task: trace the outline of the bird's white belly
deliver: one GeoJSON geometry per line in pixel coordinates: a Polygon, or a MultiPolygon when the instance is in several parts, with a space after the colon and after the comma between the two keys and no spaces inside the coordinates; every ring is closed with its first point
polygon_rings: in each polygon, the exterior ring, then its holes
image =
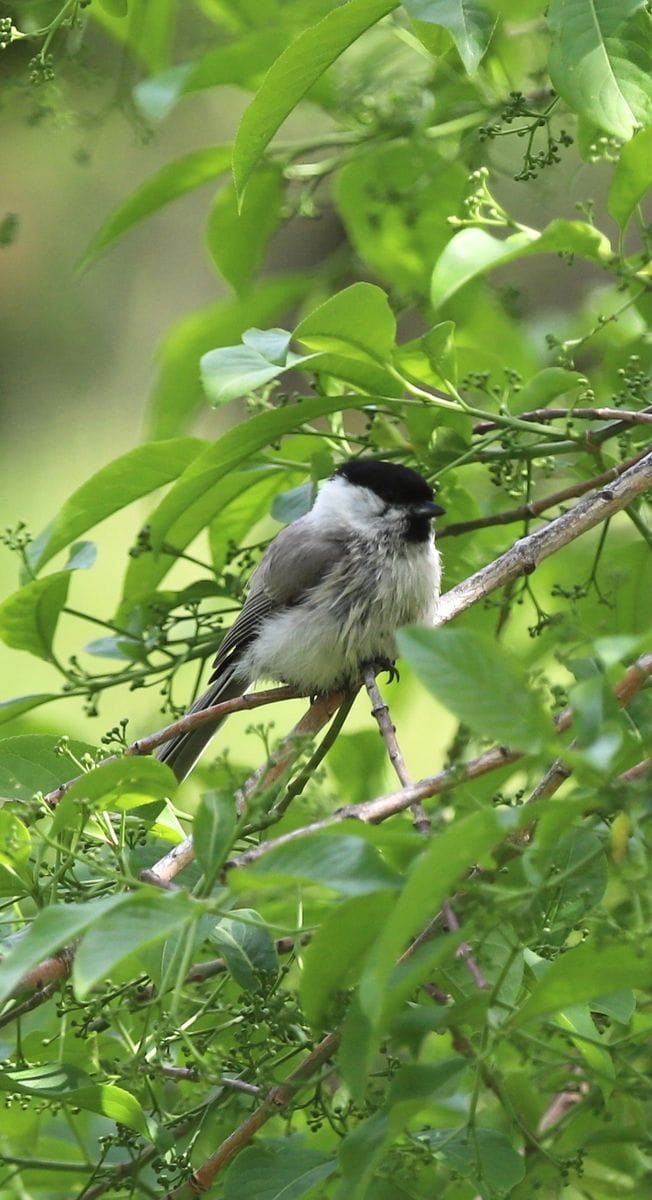
{"type": "Polygon", "coordinates": [[[357,680],[363,663],[383,658],[394,659],[396,652],[394,633],[400,625],[412,623],[433,623],[440,587],[439,555],[431,543],[406,546],[400,555],[374,546],[364,569],[351,571],[351,563],[334,572],[313,589],[302,603],[267,618],[258,635],[242,656],[241,669],[252,679],[270,679],[281,680],[307,693],[324,692],[357,680]]]}

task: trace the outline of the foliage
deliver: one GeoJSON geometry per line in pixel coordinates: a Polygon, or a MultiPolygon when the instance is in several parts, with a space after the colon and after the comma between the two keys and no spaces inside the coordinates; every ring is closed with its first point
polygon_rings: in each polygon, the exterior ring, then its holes
{"type": "MultiPolygon", "coordinates": [[[[438,532],[451,589],[588,492],[619,478],[650,446],[650,233],[642,207],[652,179],[652,21],[643,0],[613,6],[605,0],[500,0],[225,0],[188,6],[142,0],[47,1],[6,6],[0,20],[2,54],[41,116],[75,100],[88,37],[122,44],[137,76],[128,94],[134,121],[155,126],[196,90],[236,85],[254,94],[231,147],[207,145],[165,166],[108,216],[80,260],[86,268],[144,218],[208,180],[220,180],[205,226],[208,257],[233,294],[181,320],[166,337],[148,416],[149,439],[90,477],[34,539],[20,522],[3,537],[20,559],[19,588],[0,605],[0,638],[44,661],[44,691],[1,705],[0,891],[3,897],[2,1032],[4,1104],[0,1197],[193,1196],[190,1172],[222,1196],[472,1200],[643,1196],[646,1187],[644,1041],[649,1032],[649,807],[645,756],[652,720],[642,672],[618,704],[618,682],[649,636],[650,534],[643,497],[496,594],[489,589],[453,629],[404,631],[401,652],[425,687],[458,722],[449,746],[441,806],[424,790],[431,830],[425,839],[397,809],[366,824],[364,805],[382,790],[381,744],[367,730],[340,735],[322,767],[309,739],[295,740],[285,771],[235,809],[234,795],[270,748],[268,728],[257,729],[249,763],[198,767],[201,800],[156,760],[127,755],[126,719],[91,745],[38,733],[28,714],[63,693],[96,715],[106,689],[132,690],[156,685],[171,720],[188,706],[185,665],[211,657],[273,526],[307,511],[316,485],[342,457],[368,452],[415,465],[433,482],[450,518],[438,532]],[[69,603],[79,570],[93,570],[94,543],[80,540],[114,512],[152,495],[148,525],[135,534],[117,613],[80,613],[69,603]],[[279,226],[318,221],[335,213],[339,237],[312,270],[265,274],[266,246],[279,226]],[[563,171],[579,158],[607,202],[567,212],[563,171]],[[90,617],[103,633],[67,662],[56,653],[62,624],[90,617]],[[203,396],[229,415],[230,429],[212,442],[188,435],[203,396]],[[555,282],[547,313],[528,294],[528,273],[544,257],[555,282]],[[156,888],[156,866],[186,853],[177,890],[156,888]],[[552,218],[527,224],[546,179],[556,188],[552,218]],[[305,136],[285,137],[282,123],[299,105],[305,136]],[[174,582],[179,559],[194,565],[195,583],[174,582]],[[480,769],[493,738],[507,749],[480,769]],[[183,838],[195,827],[195,860],[183,838]]],[[[437,751],[436,711],[420,701],[421,740],[437,751]]]]}

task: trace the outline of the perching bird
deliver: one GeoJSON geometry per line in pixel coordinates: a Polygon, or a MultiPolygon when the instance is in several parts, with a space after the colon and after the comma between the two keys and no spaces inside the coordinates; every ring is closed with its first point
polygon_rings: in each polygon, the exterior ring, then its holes
{"type": "MultiPolygon", "coordinates": [[[[363,668],[370,663],[392,664],[396,655],[395,634],[399,625],[433,622],[440,590],[440,563],[431,520],[445,511],[434,501],[431,487],[417,471],[391,462],[360,458],[343,463],[321,487],[311,511],[278,533],[251,577],[245,604],[221,643],[207,690],[192,704],[191,713],[243,694],[252,683],[261,679],[278,680],[309,696],[360,685],[363,668]]],[[[224,717],[171,739],[160,747],[156,755],[170,766],[180,780],[186,777],[224,717]]]]}

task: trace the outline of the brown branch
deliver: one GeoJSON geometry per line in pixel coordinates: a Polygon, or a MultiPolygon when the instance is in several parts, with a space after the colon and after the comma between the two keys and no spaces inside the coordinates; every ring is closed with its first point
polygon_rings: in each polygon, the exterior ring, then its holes
{"type": "MultiPolygon", "coordinates": [[[[372,704],[372,714],[376,719],[387,747],[389,758],[400,781],[404,787],[410,787],[412,782],[400,748],[388,706],[384,700],[380,691],[373,666],[368,666],[364,673],[364,682],[372,704]]],[[[463,941],[458,948],[458,955],[463,958],[476,986],[481,989],[486,986],[487,982],[473,957],[470,945],[463,941]]],[[[417,831],[424,834],[430,832],[431,822],[421,802],[417,800],[412,806],[417,831]]],[[[454,933],[460,929],[459,922],[450,902],[446,900],[442,905],[442,915],[449,930],[454,933]]]]}
{"type": "MultiPolygon", "coordinates": [[[[567,418],[570,422],[575,419],[588,420],[600,420],[605,421],[614,420],[626,427],[633,423],[652,424],[652,413],[649,409],[643,410],[621,410],[616,408],[598,407],[593,407],[569,409],[561,407],[551,408],[531,410],[524,413],[514,414],[519,420],[535,422],[567,418]]],[[[477,423],[472,431],[477,434],[483,434],[500,427],[500,423],[490,420],[477,423]]],[[[601,429],[598,433],[604,433],[601,429]]]]}
{"type": "MultiPolygon", "coordinates": [[[[296,689],[284,686],[255,693],[247,693],[240,697],[225,701],[193,713],[188,713],[183,717],[160,730],[139,739],[127,747],[124,753],[124,757],[148,755],[171,738],[191,730],[216,718],[286,700],[300,698],[296,689]]],[[[54,808],[71,786],[84,776],[80,775],[64,783],[44,796],[44,802],[54,808]]],[[[97,770],[123,756],[111,755],[99,762],[93,769],[97,770]]]]}
{"type": "MultiPolygon", "coordinates": [[[[250,776],[236,795],[236,806],[239,813],[243,813],[254,794],[266,790],[281,776],[298,752],[305,737],[319,732],[344,700],[344,693],[338,692],[317,699],[289,734],[283,740],[271,759],[250,776]]],[[[168,887],[176,875],[194,860],[193,840],[191,835],[171,850],[150,868],[141,872],[140,880],[162,887],[168,887]]]]}
{"type": "MultiPolygon", "coordinates": [[[[455,765],[390,794],[368,801],[343,807],[331,815],[250,848],[225,864],[225,869],[241,868],[249,865],[272,849],[334,825],[344,820],[354,819],[373,824],[379,823],[409,808],[414,802],[447,792],[460,784],[480,777],[503,766],[512,764],[524,757],[525,752],[501,747],[492,748],[463,765],[455,765]]],[[[645,653],[630,667],[614,689],[615,696],[624,708],[652,674],[652,653],[645,653]]],[[[569,729],[572,723],[572,711],[569,706],[555,719],[554,732],[559,734],[569,729]]]]}
{"type": "Polygon", "coordinates": [[[612,482],[647,455],[649,451],[648,447],[635,456],[593,478],[576,483],[536,501],[532,501],[509,510],[463,522],[451,523],[437,529],[437,540],[450,536],[457,536],[480,529],[535,519],[547,510],[584,495],[588,492],[612,482]]]}
{"type": "Polygon", "coordinates": [[[310,1053],[307,1057],[287,1078],[284,1082],[271,1088],[262,1102],[238,1128],[234,1130],[189,1178],[177,1187],[166,1193],[164,1200],[196,1200],[197,1196],[209,1190],[218,1174],[251,1140],[255,1134],[273,1115],[285,1108],[299,1088],[313,1077],[321,1067],[331,1059],[339,1046],[340,1033],[329,1033],[310,1053]]]}
{"type": "Polygon", "coordinates": [[[579,501],[574,507],[544,527],[516,541],[508,551],[442,596],[438,611],[438,624],[444,624],[498,588],[503,587],[520,576],[530,574],[541,561],[561,549],[569,543],[623,509],[639,496],[652,487],[652,452],[648,452],[644,457],[626,471],[612,484],[579,501]]]}

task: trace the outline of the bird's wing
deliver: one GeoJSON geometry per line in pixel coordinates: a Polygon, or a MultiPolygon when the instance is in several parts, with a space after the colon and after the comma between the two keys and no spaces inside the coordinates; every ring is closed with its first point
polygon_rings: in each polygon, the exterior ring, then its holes
{"type": "Polygon", "coordinates": [[[225,635],[213,664],[212,680],[236,657],[255,636],[266,617],[300,603],[311,589],[317,585],[342,558],[346,542],[344,531],[325,535],[314,529],[313,523],[303,517],[277,535],[251,578],[247,598],[240,613],[225,635]]]}

